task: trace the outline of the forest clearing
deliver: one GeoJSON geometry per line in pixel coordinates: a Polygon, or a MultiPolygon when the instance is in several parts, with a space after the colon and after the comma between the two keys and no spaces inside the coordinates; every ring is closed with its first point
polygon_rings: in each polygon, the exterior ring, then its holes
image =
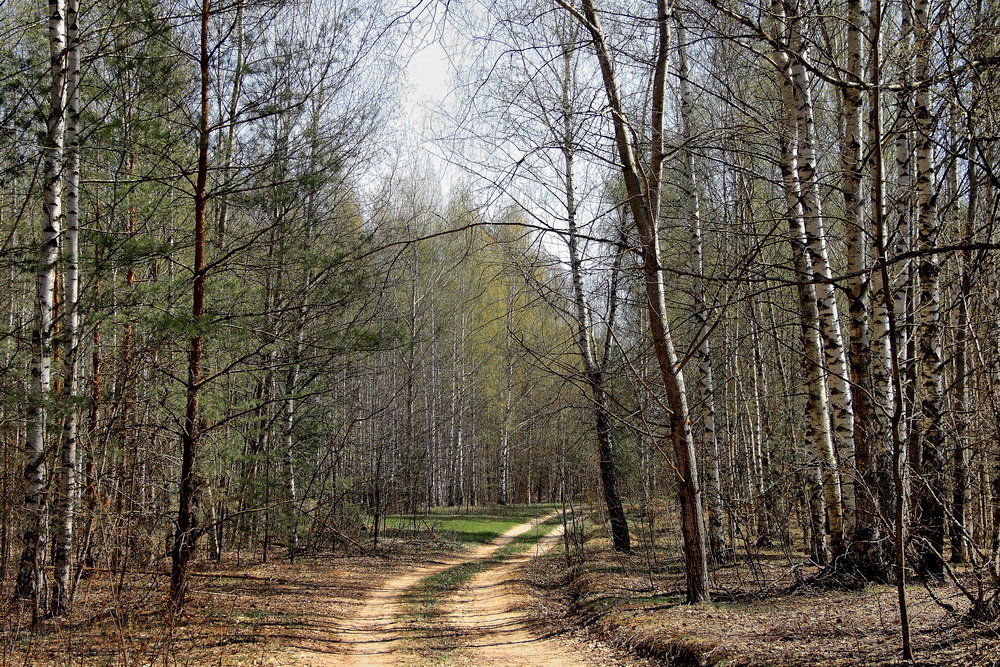
{"type": "Polygon", "coordinates": [[[1000,663],[1000,153],[1000,105],[994,103],[1000,59],[1000,7],[980,0],[0,0],[0,546],[0,664],[816,665],[1000,663]]]}

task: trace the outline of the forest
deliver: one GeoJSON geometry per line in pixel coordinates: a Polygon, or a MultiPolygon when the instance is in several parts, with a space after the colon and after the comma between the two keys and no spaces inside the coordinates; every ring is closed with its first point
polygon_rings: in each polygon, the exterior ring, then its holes
{"type": "Polygon", "coordinates": [[[985,0],[8,0],[0,3],[0,615],[0,664],[507,665],[995,664],[1000,658],[1000,372],[1000,97],[1000,6],[985,0]]]}

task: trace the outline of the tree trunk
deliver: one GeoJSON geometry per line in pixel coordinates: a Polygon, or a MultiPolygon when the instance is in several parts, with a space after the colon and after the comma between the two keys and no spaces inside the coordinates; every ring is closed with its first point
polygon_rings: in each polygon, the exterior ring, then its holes
{"type": "MultiPolygon", "coordinates": [[[[861,187],[866,159],[862,146],[862,94],[859,87],[848,86],[842,89],[842,114],[844,127],[841,157],[842,176],[841,181],[847,242],[847,271],[852,277],[847,281],[849,358],[854,416],[857,516],[851,542],[851,567],[868,580],[885,581],[887,577],[885,562],[880,546],[883,541],[879,511],[879,470],[874,464],[877,446],[884,434],[876,406],[877,400],[872,381],[872,343],[867,299],[870,285],[875,279],[864,273],[869,264],[868,239],[870,229],[865,229],[864,208],[861,187]]],[[[848,80],[855,85],[862,84],[862,8],[860,0],[850,0],[847,4],[847,58],[846,69],[848,80]]]]}
{"type": "Polygon", "coordinates": [[[665,0],[657,1],[657,41],[652,79],[651,132],[650,161],[644,171],[640,165],[629,122],[622,105],[611,56],[592,0],[584,0],[582,15],[563,2],[559,2],[581,20],[590,34],[592,45],[598,58],[603,82],[614,126],[615,140],[630,210],[639,235],[647,310],[655,355],[664,385],[667,405],[671,412],[670,438],[675,457],[675,473],[680,503],[688,602],[701,602],[710,599],[704,521],[694,442],[690,427],[684,376],[679,367],[667,318],[659,240],[659,188],[662,176],[663,144],[663,110],[669,41],[669,12],[665,0]]]}
{"type": "MultiPolygon", "coordinates": [[[[918,571],[925,576],[940,577],[944,572],[945,516],[944,498],[946,494],[942,400],[943,379],[940,320],[940,269],[937,253],[928,252],[920,257],[917,269],[919,284],[918,302],[917,355],[919,378],[919,419],[912,436],[917,442],[921,458],[913,463],[919,466],[919,479],[916,490],[918,528],[915,535],[918,571]]],[[[932,160],[934,126],[928,84],[922,83],[917,89],[914,99],[914,117],[917,139],[914,151],[917,175],[914,192],[917,210],[918,249],[926,252],[937,244],[940,229],[936,211],[935,176],[932,160]]],[[[914,8],[915,81],[924,81],[930,75],[930,58],[934,35],[927,0],[916,0],[914,8]]]]}
{"type": "Polygon", "coordinates": [[[202,336],[199,330],[204,311],[205,269],[204,247],[205,243],[205,214],[207,199],[208,153],[210,135],[209,118],[210,51],[209,40],[210,0],[202,0],[200,19],[200,114],[197,175],[194,196],[195,205],[192,322],[195,332],[190,341],[186,388],[186,404],[181,437],[181,472],[179,498],[178,519],[171,552],[171,598],[175,605],[183,604],[187,590],[189,565],[199,533],[196,518],[196,508],[200,485],[196,476],[196,456],[200,440],[199,395],[202,385],[202,336]]]}
{"type": "Polygon", "coordinates": [[[698,438],[708,458],[703,468],[707,472],[706,481],[708,532],[708,541],[713,562],[726,562],[730,556],[723,529],[723,511],[720,476],[720,456],[716,425],[715,385],[708,317],[707,291],[705,286],[700,199],[693,151],[690,146],[693,140],[691,91],[688,79],[687,40],[683,24],[677,21],[678,79],[680,98],[681,138],[686,150],[683,164],[684,178],[682,193],[690,225],[694,304],[694,313],[697,324],[695,357],[699,367],[698,400],[701,406],[698,438]]]}
{"type": "Polygon", "coordinates": [[[56,277],[62,219],[62,180],[65,133],[65,103],[66,71],[64,55],[66,41],[65,0],[49,0],[48,36],[50,48],[50,84],[46,142],[43,150],[44,164],[44,213],[39,261],[36,276],[35,326],[32,336],[31,392],[27,412],[28,431],[26,440],[24,545],[19,564],[15,592],[16,597],[33,600],[35,619],[43,607],[45,584],[42,564],[45,548],[46,487],[48,483],[46,465],[46,438],[48,407],[52,387],[53,339],[56,277]]]}
{"type": "MultiPolygon", "coordinates": [[[[823,379],[823,362],[818,309],[815,286],[807,280],[812,274],[805,241],[805,227],[798,155],[800,134],[803,128],[796,118],[799,102],[791,71],[792,67],[790,53],[780,52],[776,54],[780,71],[783,108],[781,143],[781,172],[788,210],[789,234],[794,269],[798,276],[798,297],[801,322],[801,339],[803,351],[803,386],[806,397],[806,425],[804,436],[816,453],[820,468],[830,550],[837,556],[843,554],[845,536],[843,520],[844,513],[840,480],[837,474],[835,451],[830,429],[829,403],[826,384],[823,379]]],[[[785,20],[784,8],[778,0],[771,4],[775,14],[785,20]]]]}
{"type": "MultiPolygon", "coordinates": [[[[298,499],[294,461],[294,431],[296,403],[295,399],[299,378],[305,326],[306,307],[303,305],[299,310],[299,323],[291,363],[287,371],[285,389],[283,435],[283,459],[286,508],[284,514],[287,524],[289,560],[293,562],[299,548],[298,519],[297,503],[298,499]]],[[[307,278],[304,294],[308,292],[308,282],[307,278]]]]}
{"type": "MultiPolygon", "coordinates": [[[[885,316],[888,370],[892,391],[892,412],[889,420],[892,457],[892,473],[894,502],[893,521],[894,570],[901,631],[902,659],[908,662],[913,662],[906,590],[906,569],[905,565],[907,481],[904,446],[900,434],[900,426],[903,414],[903,402],[899,361],[900,340],[897,335],[895,313],[893,309],[893,296],[889,291],[891,282],[886,257],[886,239],[884,219],[884,180],[880,88],[876,85],[870,91],[871,98],[869,123],[873,146],[879,149],[872,152],[871,162],[872,184],[872,224],[875,259],[879,266],[878,273],[882,287],[882,305],[885,316]]],[[[872,50],[871,80],[877,84],[881,83],[881,0],[871,0],[870,42],[872,50]]]]}
{"type": "Polygon", "coordinates": [[[603,371],[596,357],[589,302],[583,284],[583,270],[579,247],[576,196],[574,180],[574,151],[575,141],[571,108],[574,91],[572,71],[572,52],[570,40],[567,36],[562,39],[563,53],[562,105],[563,125],[562,148],[565,172],[565,199],[567,219],[569,258],[573,291],[577,344],[583,363],[586,380],[590,390],[599,449],[599,469],[603,494],[609,517],[613,547],[616,551],[630,552],[631,544],[628,524],[619,492],[617,468],[615,461],[611,422],[603,371]]]}
{"type": "Polygon", "coordinates": [[[79,246],[79,197],[80,163],[78,128],[79,120],[79,86],[80,80],[78,10],[77,0],[66,0],[66,13],[68,46],[66,58],[67,84],[65,183],[65,251],[67,263],[64,280],[64,391],[67,407],[59,460],[58,493],[55,512],[53,553],[54,575],[51,605],[51,612],[58,615],[68,611],[71,601],[71,558],[77,494],[77,445],[80,414],[76,406],[79,396],[79,375],[78,368],[80,337],[79,297],[80,293],[79,246]]]}
{"type": "Polygon", "coordinates": [[[810,76],[805,65],[805,43],[801,33],[800,17],[791,12],[788,16],[791,35],[791,76],[795,92],[798,145],[797,177],[811,276],[816,282],[817,303],[830,410],[831,434],[838,460],[838,467],[841,483],[845,536],[852,536],[856,523],[855,455],[853,398],[848,376],[848,366],[840,324],[840,318],[832,278],[819,185],[816,175],[816,135],[810,76]]]}
{"type": "MultiPolygon", "coordinates": [[[[961,254],[954,362],[955,373],[954,400],[955,426],[955,443],[953,457],[952,509],[950,530],[951,563],[963,563],[967,559],[969,544],[967,533],[967,513],[969,478],[969,462],[967,436],[968,421],[971,414],[968,352],[970,336],[970,324],[969,301],[971,297],[972,280],[971,251],[965,250],[961,254]]],[[[967,162],[967,170],[970,186],[962,243],[968,244],[972,243],[978,200],[978,187],[976,183],[976,165],[970,158],[967,162]]]]}

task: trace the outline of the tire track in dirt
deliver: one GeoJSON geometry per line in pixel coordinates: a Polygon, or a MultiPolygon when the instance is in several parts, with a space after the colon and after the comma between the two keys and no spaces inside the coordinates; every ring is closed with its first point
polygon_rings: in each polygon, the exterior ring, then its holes
{"type": "Polygon", "coordinates": [[[341,623],[338,632],[344,650],[342,655],[334,657],[324,664],[357,666],[410,664],[427,661],[407,639],[408,623],[403,613],[404,597],[407,591],[423,579],[455,566],[489,557],[501,548],[537,525],[555,516],[556,512],[513,527],[491,542],[463,553],[454,555],[411,570],[388,580],[368,595],[357,615],[341,623]]]}
{"type": "Polygon", "coordinates": [[[547,636],[541,623],[530,619],[523,610],[530,599],[514,590],[514,585],[534,558],[555,546],[562,539],[563,527],[559,526],[543,537],[528,551],[510,556],[498,565],[472,577],[469,582],[446,600],[445,607],[449,624],[457,629],[464,648],[451,664],[460,665],[520,667],[573,667],[617,664],[615,657],[592,648],[585,648],[568,638],[547,636]]]}

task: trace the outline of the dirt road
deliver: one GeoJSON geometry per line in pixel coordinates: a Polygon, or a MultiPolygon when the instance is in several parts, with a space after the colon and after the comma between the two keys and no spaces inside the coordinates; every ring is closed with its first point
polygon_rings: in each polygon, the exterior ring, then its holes
{"type": "Polygon", "coordinates": [[[461,632],[463,648],[452,664],[459,665],[501,665],[515,667],[571,667],[614,664],[614,656],[598,654],[594,647],[585,647],[568,639],[556,637],[546,637],[545,628],[531,621],[524,609],[530,600],[515,590],[514,585],[535,557],[553,547],[562,539],[562,526],[546,535],[527,552],[512,556],[500,564],[474,576],[469,583],[447,599],[445,603],[449,623],[461,632]]]}
{"type": "Polygon", "coordinates": [[[416,568],[390,579],[368,595],[357,614],[341,623],[338,629],[340,654],[304,661],[309,664],[354,665],[408,665],[428,663],[462,665],[555,665],[566,666],[611,664],[615,661],[567,640],[544,637],[544,630],[533,626],[522,610],[525,599],[510,587],[534,556],[554,546],[561,538],[561,528],[550,532],[527,552],[513,556],[475,576],[466,585],[442,601],[442,616],[430,622],[433,628],[429,633],[426,624],[415,630],[403,607],[406,591],[425,578],[452,567],[476,560],[488,558],[504,546],[554,515],[548,515],[514,527],[489,544],[416,568]],[[446,638],[447,650],[435,651],[440,638],[446,638]]]}

